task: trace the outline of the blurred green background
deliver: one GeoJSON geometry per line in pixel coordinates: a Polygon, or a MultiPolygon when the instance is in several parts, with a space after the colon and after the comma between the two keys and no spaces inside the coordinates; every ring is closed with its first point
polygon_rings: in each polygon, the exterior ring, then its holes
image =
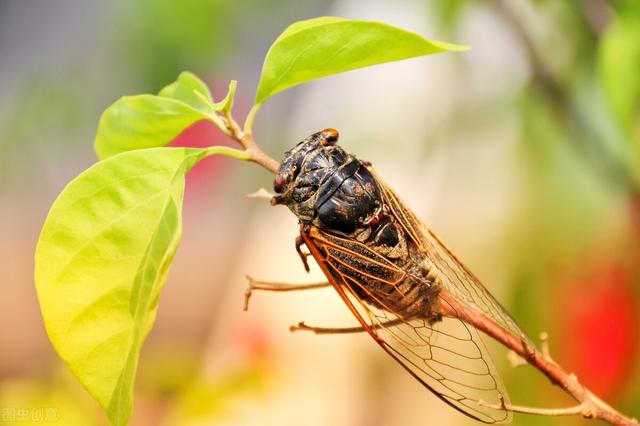
{"type": "MultiPolygon", "coordinates": [[[[256,119],[255,134],[260,146],[276,158],[308,134],[328,126],[340,129],[344,148],[374,163],[382,176],[485,282],[532,338],[548,331],[552,355],[602,398],[629,415],[640,417],[640,12],[639,2],[593,0],[573,1],[406,0],[401,2],[344,0],[329,1],[117,0],[0,1],[0,387],[0,424],[105,425],[105,417],[58,360],[46,338],[32,280],[34,246],[48,208],[67,182],[95,161],[92,144],[100,113],[121,95],[156,91],[186,69],[204,78],[220,98],[231,78],[239,80],[236,119],[250,108],[262,61],[271,42],[292,21],[323,15],[379,20],[446,41],[469,44],[473,49],[373,67],[303,85],[269,100],[256,119]]],[[[246,274],[270,280],[313,281],[322,278],[318,268],[305,275],[292,245],[298,227],[287,210],[244,198],[244,194],[271,185],[271,176],[257,167],[227,159],[209,159],[188,177],[183,240],[163,294],[157,323],[142,352],[132,425],[475,425],[433,397],[363,335],[323,336],[289,333],[288,326],[302,320],[320,326],[352,325],[355,321],[332,290],[282,295],[255,294],[249,313],[241,311],[246,274]]],[[[515,404],[558,407],[572,403],[529,367],[509,367],[504,348],[490,347],[515,404]]],[[[227,143],[214,127],[200,123],[187,130],[176,144],[227,143]]],[[[515,415],[516,425],[583,424],[583,419],[554,419],[515,415]]]]}

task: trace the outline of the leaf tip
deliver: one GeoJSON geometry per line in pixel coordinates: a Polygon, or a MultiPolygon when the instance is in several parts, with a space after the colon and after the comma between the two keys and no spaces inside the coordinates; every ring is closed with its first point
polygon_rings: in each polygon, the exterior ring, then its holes
{"type": "Polygon", "coordinates": [[[448,51],[460,51],[460,52],[468,50],[472,48],[468,45],[462,44],[458,44],[443,42],[437,42],[438,46],[448,51]]]}

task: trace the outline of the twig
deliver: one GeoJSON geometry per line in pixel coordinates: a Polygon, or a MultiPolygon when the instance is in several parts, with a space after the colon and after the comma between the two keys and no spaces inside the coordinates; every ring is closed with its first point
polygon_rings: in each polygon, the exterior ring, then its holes
{"type": "Polygon", "coordinates": [[[250,156],[249,161],[255,162],[273,173],[276,173],[279,166],[279,163],[262,151],[256,144],[250,131],[251,127],[250,125],[257,110],[252,110],[252,114],[247,118],[252,119],[245,128],[249,131],[243,131],[231,116],[230,112],[226,111],[224,112],[225,123],[229,132],[229,136],[240,144],[250,156]]]}
{"type": "Polygon", "coordinates": [[[549,346],[548,337],[548,333],[544,332],[541,332],[539,338],[540,338],[542,355],[548,360],[552,360],[550,353],[549,346]]]}
{"type": "Polygon", "coordinates": [[[259,189],[252,193],[251,193],[244,195],[248,198],[255,199],[266,200],[270,201],[273,197],[275,195],[264,188],[259,188],[259,189]]]}
{"type": "Polygon", "coordinates": [[[507,358],[512,367],[518,367],[524,365],[528,365],[528,362],[514,351],[510,349],[507,353],[507,358]]]}
{"type": "MultiPolygon", "coordinates": [[[[579,414],[586,418],[597,418],[619,426],[633,426],[639,424],[637,420],[626,417],[602,401],[582,385],[574,374],[569,373],[553,360],[524,340],[515,336],[479,310],[461,303],[454,297],[442,289],[440,296],[446,303],[441,304],[441,313],[444,315],[459,318],[498,341],[500,343],[513,351],[542,373],[580,404],[576,407],[565,409],[558,409],[565,414],[579,414]]],[[[531,414],[550,415],[561,415],[548,413],[559,412],[555,409],[547,410],[535,408],[512,406],[506,406],[503,401],[502,408],[531,414]]]]}
{"type": "Polygon", "coordinates": [[[481,400],[477,403],[482,406],[498,410],[503,410],[520,413],[549,416],[583,415],[585,417],[584,409],[582,405],[571,406],[573,407],[551,409],[517,406],[505,403],[504,399],[501,395],[500,400],[500,404],[490,404],[481,400]]]}

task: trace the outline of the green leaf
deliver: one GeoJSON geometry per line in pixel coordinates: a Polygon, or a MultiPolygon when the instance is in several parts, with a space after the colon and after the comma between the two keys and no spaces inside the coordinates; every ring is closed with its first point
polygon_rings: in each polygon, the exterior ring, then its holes
{"type": "Polygon", "coordinates": [[[194,164],[205,156],[218,153],[242,159],[247,159],[246,153],[225,147],[213,147],[208,149],[176,148],[157,148],[125,152],[94,165],[71,182],[54,202],[42,230],[35,254],[35,279],[37,292],[48,335],[56,350],[80,381],[105,410],[113,425],[125,425],[131,414],[133,385],[141,347],[155,320],[159,296],[181,236],[181,216],[185,174],[194,164]]]}
{"type": "Polygon", "coordinates": [[[229,85],[228,92],[225,98],[220,102],[214,105],[224,112],[229,112],[232,110],[234,102],[235,94],[237,86],[237,81],[232,80],[229,85]]]}
{"type": "MultiPolygon", "coordinates": [[[[223,100],[219,102],[210,104],[214,111],[230,112],[233,106],[235,94],[237,86],[237,81],[235,80],[230,81],[230,82],[227,94],[223,100]]],[[[206,97],[196,90],[194,90],[194,94],[200,99],[206,102],[208,101],[206,97]]]]}
{"type": "Polygon", "coordinates": [[[611,107],[622,125],[627,129],[637,123],[637,114],[640,108],[640,4],[630,4],[629,6],[619,7],[617,15],[610,26],[606,31],[599,47],[599,68],[603,89],[611,107]]]}
{"type": "Polygon", "coordinates": [[[165,146],[196,121],[210,120],[224,132],[228,130],[216,111],[229,111],[233,104],[236,86],[236,81],[230,82],[228,95],[220,102],[214,103],[206,85],[192,73],[182,72],[176,81],[163,88],[158,95],[140,95],[123,97],[106,109],[100,119],[95,140],[95,150],[101,160],[126,151],[165,146]]]}
{"type": "Polygon", "coordinates": [[[159,96],[165,97],[181,101],[194,108],[206,114],[213,113],[213,99],[205,83],[192,73],[188,72],[182,72],[176,81],[166,86],[159,92],[159,96]],[[200,96],[196,95],[198,92],[200,96]]]}
{"type": "Polygon", "coordinates": [[[210,116],[195,108],[183,102],[165,97],[149,95],[125,96],[106,109],[100,120],[95,141],[95,149],[100,159],[104,159],[125,151],[164,146],[169,143],[188,127],[197,121],[210,118],[210,116]]]}
{"type": "Polygon", "coordinates": [[[337,17],[322,17],[293,23],[278,37],[267,53],[256,95],[256,103],[260,104],[273,95],[295,85],[315,79],[363,67],[451,50],[466,50],[465,46],[429,40],[417,34],[379,22],[353,20],[337,17]]]}

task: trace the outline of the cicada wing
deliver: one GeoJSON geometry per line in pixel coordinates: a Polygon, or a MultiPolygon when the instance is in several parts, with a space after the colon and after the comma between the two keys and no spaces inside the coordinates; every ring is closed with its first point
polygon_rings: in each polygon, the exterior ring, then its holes
{"type": "Polygon", "coordinates": [[[441,278],[441,284],[457,301],[480,310],[488,316],[514,336],[533,345],[525,334],[511,316],[484,286],[476,276],[461,262],[457,258],[432,231],[423,225],[425,230],[424,234],[427,242],[426,258],[430,261],[433,267],[438,270],[441,278]]]}
{"type": "Polygon", "coordinates": [[[396,325],[397,314],[376,308],[364,303],[347,287],[348,296],[368,320],[373,333],[379,338],[384,349],[401,364],[420,382],[446,402],[458,410],[475,419],[488,424],[507,423],[512,420],[511,412],[500,409],[495,409],[485,404],[490,404],[498,407],[503,403],[509,404],[508,394],[477,331],[459,319],[446,317],[437,323],[429,324],[426,320],[417,318],[403,321],[396,325]]]}
{"type": "Polygon", "coordinates": [[[473,308],[480,310],[509,332],[518,338],[531,343],[524,333],[511,316],[491,294],[480,281],[446,246],[431,229],[424,225],[393,191],[371,169],[382,188],[385,199],[396,218],[412,239],[414,243],[422,252],[440,278],[440,284],[459,302],[473,308]]]}
{"type": "Polygon", "coordinates": [[[335,288],[370,335],[397,361],[421,383],[450,405],[467,415],[485,423],[508,423],[511,419],[511,412],[489,407],[481,403],[500,405],[502,400],[508,404],[508,396],[488,353],[477,331],[456,318],[444,318],[436,322],[416,316],[408,318],[386,303],[395,295],[400,299],[404,296],[399,285],[406,273],[364,245],[352,240],[338,238],[316,231],[316,238],[307,236],[307,242],[312,253],[323,269],[331,278],[335,288]]]}

